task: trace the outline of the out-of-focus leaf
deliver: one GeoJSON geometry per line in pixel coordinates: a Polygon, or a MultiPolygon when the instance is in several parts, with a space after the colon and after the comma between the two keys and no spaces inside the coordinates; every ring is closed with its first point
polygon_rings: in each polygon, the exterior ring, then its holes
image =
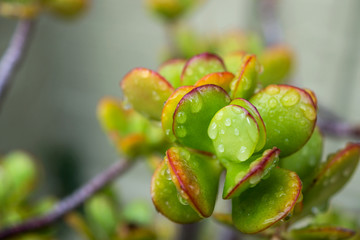
{"type": "Polygon", "coordinates": [[[228,72],[220,72],[216,73],[211,73],[205,76],[198,81],[196,82],[194,86],[200,86],[210,84],[216,85],[222,87],[225,91],[229,92],[230,90],[230,84],[234,77],[234,76],[232,73],[228,72]]]}
{"type": "Polygon", "coordinates": [[[178,88],[180,85],[180,79],[182,71],[185,65],[186,61],[185,59],[172,59],[162,64],[158,69],[158,73],[162,76],[169,82],[171,83],[171,84],[174,88],[178,88]]]}
{"type": "Polygon", "coordinates": [[[349,239],[355,235],[355,231],[348,229],[339,227],[327,226],[310,226],[300,229],[295,229],[290,232],[291,239],[298,240],[330,240],[328,239],[334,240],[338,240],[349,239]]]}
{"type": "Polygon", "coordinates": [[[336,193],[348,182],[355,170],[358,164],[360,156],[360,144],[350,143],[343,149],[334,154],[329,156],[326,162],[322,166],[316,175],[312,183],[304,193],[304,213],[307,213],[313,206],[317,206],[322,204],[327,201],[336,193]]]}

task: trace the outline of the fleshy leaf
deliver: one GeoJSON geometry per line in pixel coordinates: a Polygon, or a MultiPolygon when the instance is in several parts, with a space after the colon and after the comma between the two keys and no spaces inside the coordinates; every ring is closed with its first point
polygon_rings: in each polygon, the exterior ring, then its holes
{"type": "Polygon", "coordinates": [[[176,90],[168,99],[165,104],[163,108],[161,121],[163,130],[165,134],[171,141],[175,141],[176,140],[175,136],[173,132],[173,116],[179,102],[183,97],[186,94],[194,88],[193,86],[183,86],[176,89],[176,90]]]}
{"type": "Polygon", "coordinates": [[[259,60],[263,67],[263,73],[259,77],[259,81],[264,87],[271,84],[279,84],[284,82],[286,77],[288,76],[291,71],[293,63],[293,53],[288,47],[284,46],[275,46],[265,50],[260,56],[259,60]]]}
{"type": "Polygon", "coordinates": [[[310,226],[300,229],[295,229],[290,232],[291,239],[298,240],[329,240],[329,239],[333,240],[337,240],[348,239],[352,237],[356,234],[353,230],[339,227],[329,226],[310,226]]]}
{"type": "Polygon", "coordinates": [[[243,61],[244,57],[248,54],[244,51],[234,51],[236,52],[232,52],[225,55],[223,59],[226,67],[228,71],[234,74],[236,74],[241,67],[243,63],[243,61]]]}
{"type": "Polygon", "coordinates": [[[204,85],[195,88],[185,95],[178,104],[174,115],[173,130],[175,135],[179,142],[188,147],[208,152],[214,152],[213,144],[207,133],[208,127],[212,118],[218,110],[225,106],[230,102],[230,98],[226,92],[222,88],[215,85],[204,85]]]}
{"type": "Polygon", "coordinates": [[[221,161],[242,162],[247,160],[254,152],[259,139],[259,128],[255,120],[246,109],[236,105],[228,105],[219,110],[211,120],[208,130],[208,134],[212,141],[217,156],[221,161]]]}
{"type": "Polygon", "coordinates": [[[322,136],[320,132],[319,128],[315,128],[314,132],[309,140],[300,150],[289,156],[284,158],[280,158],[280,167],[296,172],[299,176],[302,181],[303,185],[303,191],[307,188],[315,176],[316,172],[318,171],[321,160],[323,148],[323,143],[322,136]]]}
{"type": "Polygon", "coordinates": [[[213,54],[207,53],[203,53],[198,55],[197,55],[188,60],[183,70],[181,77],[181,84],[184,85],[193,85],[199,80],[206,75],[211,73],[218,72],[222,72],[226,71],[226,69],[223,60],[218,56],[213,54]]]}
{"type": "Polygon", "coordinates": [[[276,168],[271,171],[269,178],[263,180],[253,188],[247,190],[237,198],[233,198],[232,203],[232,211],[233,221],[237,229],[244,233],[256,233],[266,229],[287,216],[292,210],[296,202],[300,195],[301,189],[301,181],[296,173],[280,168],[276,168]]]}
{"type": "Polygon", "coordinates": [[[167,81],[171,83],[171,84],[174,88],[178,88],[180,85],[180,79],[182,71],[185,65],[186,61],[185,59],[172,59],[162,64],[158,69],[158,73],[166,79],[167,81]]]}
{"type": "Polygon", "coordinates": [[[360,144],[350,143],[345,148],[330,156],[327,161],[323,165],[316,176],[311,184],[308,188],[304,193],[304,208],[305,214],[313,206],[317,206],[322,204],[328,200],[332,196],[341,189],[348,182],[355,170],[358,164],[360,156],[360,144]]]}
{"type": "Polygon", "coordinates": [[[285,85],[271,85],[257,93],[249,100],[258,110],[265,124],[267,133],[267,140],[265,145],[265,149],[271,148],[275,146],[281,150],[281,157],[287,156],[299,150],[309,139],[314,129],[317,116],[316,108],[310,95],[305,91],[296,87],[285,85]]]}
{"type": "Polygon", "coordinates": [[[262,150],[266,142],[266,130],[265,125],[258,111],[254,105],[253,105],[248,101],[244,99],[240,98],[237,98],[233,100],[232,101],[230,104],[239,106],[244,108],[253,116],[257,123],[259,128],[259,140],[257,145],[255,149],[255,152],[262,150]]]}
{"type": "Polygon", "coordinates": [[[214,73],[211,73],[203,77],[198,81],[196,82],[194,86],[200,86],[209,84],[213,84],[222,87],[225,91],[229,92],[230,90],[230,82],[233,80],[234,76],[232,73],[228,72],[218,72],[214,73]]]}
{"type": "Polygon", "coordinates": [[[232,92],[231,94],[232,98],[242,98],[246,99],[250,98],[253,94],[257,85],[259,72],[260,72],[260,66],[257,60],[255,55],[246,55],[242,60],[242,64],[235,75],[235,78],[230,87],[232,92]]]}
{"type": "Polygon", "coordinates": [[[259,157],[253,157],[247,161],[242,163],[227,163],[225,166],[227,170],[226,175],[224,186],[223,194],[223,198],[226,199],[237,197],[243,192],[247,189],[254,186],[260,182],[260,180],[269,176],[271,170],[276,164],[280,152],[276,147],[271,150],[267,150],[259,157]]]}
{"type": "Polygon", "coordinates": [[[181,197],[199,213],[203,217],[210,217],[214,209],[217,196],[220,175],[222,168],[219,162],[211,157],[203,154],[191,152],[185,148],[177,147],[172,147],[167,152],[167,158],[166,160],[169,167],[172,179],[181,195],[181,197]]]}
{"type": "Polygon", "coordinates": [[[162,214],[171,220],[178,223],[190,223],[198,221],[202,219],[199,215],[187,202],[183,200],[179,194],[175,185],[171,179],[170,171],[165,160],[159,166],[155,172],[152,178],[151,186],[151,190],[152,200],[157,210],[162,214]]]}
{"type": "Polygon", "coordinates": [[[146,0],[147,7],[153,12],[163,19],[168,21],[172,21],[182,16],[182,15],[193,7],[201,1],[197,0],[188,1],[178,0],[164,1],[162,0],[146,0]]]}
{"type": "Polygon", "coordinates": [[[125,96],[134,109],[142,114],[146,117],[149,117],[156,120],[161,120],[161,114],[164,103],[168,98],[174,90],[170,83],[165,80],[162,76],[155,72],[151,70],[143,68],[135,68],[124,77],[121,83],[121,86],[125,96]]]}

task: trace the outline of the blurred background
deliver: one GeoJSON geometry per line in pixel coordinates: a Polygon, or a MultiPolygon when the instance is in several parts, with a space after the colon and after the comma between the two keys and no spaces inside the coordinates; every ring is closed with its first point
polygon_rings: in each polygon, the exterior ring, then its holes
{"type": "MultiPolygon", "coordinates": [[[[118,159],[116,152],[103,132],[96,117],[96,108],[99,100],[104,96],[121,97],[119,82],[128,71],[135,67],[143,67],[154,69],[161,63],[161,52],[166,42],[166,34],[162,22],[155,18],[145,9],[143,1],[125,0],[115,0],[99,1],[94,0],[86,13],[73,21],[67,20],[60,20],[51,16],[42,16],[37,23],[35,34],[27,56],[16,78],[0,116],[0,155],[15,149],[23,149],[32,153],[43,166],[43,180],[39,194],[51,194],[60,197],[67,194],[118,159]]],[[[282,29],[284,40],[294,49],[296,57],[296,68],[293,74],[293,80],[296,85],[312,89],[317,95],[319,103],[351,123],[360,123],[360,26],[360,0],[322,0],[316,1],[304,0],[302,1],[279,1],[278,16],[282,29]]],[[[213,32],[218,33],[235,29],[261,31],[256,0],[208,0],[205,4],[188,16],[188,20],[199,33],[213,32]]],[[[137,199],[145,199],[150,202],[150,184],[151,174],[144,163],[139,163],[126,174],[116,181],[115,185],[123,200],[128,202],[137,199]]],[[[357,185],[360,180],[360,168],[350,183],[333,201],[349,209],[359,209],[360,192],[357,185]]],[[[14,30],[17,21],[13,19],[0,18],[0,53],[4,52],[14,30]]],[[[342,147],[349,139],[341,139],[327,138],[325,142],[325,153],[331,153],[342,147]]]]}

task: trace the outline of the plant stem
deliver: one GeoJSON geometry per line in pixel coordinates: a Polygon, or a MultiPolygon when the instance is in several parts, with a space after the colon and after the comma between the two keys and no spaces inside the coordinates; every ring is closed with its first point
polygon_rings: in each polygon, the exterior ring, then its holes
{"type": "Polygon", "coordinates": [[[118,161],[107,169],[96,176],[87,183],[82,187],[69,196],[65,198],[56,205],[50,212],[43,216],[37,217],[26,221],[17,225],[6,228],[0,231],[0,239],[3,239],[28,232],[40,229],[48,226],[59,220],[63,217],[68,213],[80,205],[86,200],[113,180],[121,174],[125,172],[130,166],[130,162],[126,161],[118,161]]]}
{"type": "Polygon", "coordinates": [[[4,102],[5,98],[9,89],[11,85],[11,80],[13,76],[20,64],[22,59],[25,55],[27,47],[28,47],[35,24],[34,20],[20,20],[13,35],[9,45],[3,56],[0,61],[0,111],[4,102]]]}

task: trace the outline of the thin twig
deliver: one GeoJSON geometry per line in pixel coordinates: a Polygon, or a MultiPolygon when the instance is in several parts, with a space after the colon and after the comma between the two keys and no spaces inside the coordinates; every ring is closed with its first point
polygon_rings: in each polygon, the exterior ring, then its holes
{"type": "Polygon", "coordinates": [[[18,24],[8,47],[0,61],[0,111],[3,104],[9,88],[11,84],[11,80],[13,76],[20,64],[25,54],[27,48],[29,44],[34,27],[35,24],[34,20],[20,20],[18,24]]]}
{"type": "Polygon", "coordinates": [[[86,184],[72,194],[61,201],[47,214],[43,216],[31,219],[17,225],[4,229],[0,233],[0,239],[3,239],[31,231],[37,230],[48,226],[61,219],[65,215],[80,205],[91,196],[113,180],[121,174],[125,172],[131,164],[127,161],[117,161],[117,162],[91,180],[86,184]]]}
{"type": "Polygon", "coordinates": [[[194,240],[199,239],[202,222],[197,222],[196,223],[180,225],[179,233],[177,239],[180,240],[185,240],[192,239],[194,240]]]}

